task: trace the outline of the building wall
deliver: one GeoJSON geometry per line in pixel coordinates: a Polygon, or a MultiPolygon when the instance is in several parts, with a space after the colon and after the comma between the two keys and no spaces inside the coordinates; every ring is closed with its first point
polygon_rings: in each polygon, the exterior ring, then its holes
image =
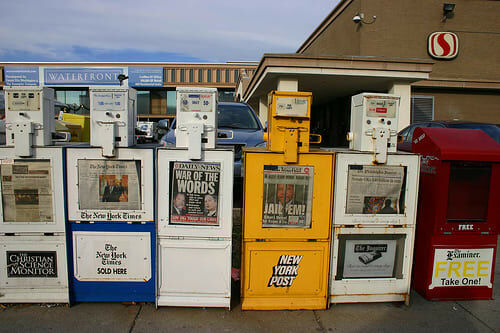
{"type": "Polygon", "coordinates": [[[452,0],[456,4],[453,17],[443,20],[443,1],[429,0],[342,0],[330,17],[338,15],[323,31],[319,28],[319,35],[299,50],[301,54],[316,55],[353,55],[398,58],[408,58],[429,59],[435,62],[429,79],[433,84],[422,81],[415,84],[412,89],[412,94],[424,94],[435,98],[434,120],[451,120],[455,119],[496,123],[500,123],[500,37],[500,1],[482,0],[452,0]],[[457,34],[459,41],[459,52],[457,58],[450,60],[433,59],[427,52],[428,35],[435,31],[448,31],[457,34]],[[371,23],[373,15],[377,17],[373,24],[354,23],[351,18],[359,12],[365,15],[364,20],[371,23]]]}
{"type": "Polygon", "coordinates": [[[430,33],[437,31],[446,31],[455,32],[459,39],[459,54],[454,60],[437,60],[430,78],[442,78],[468,80],[488,80],[499,81],[500,75],[500,20],[497,16],[500,12],[500,1],[482,0],[454,0],[455,5],[454,16],[443,22],[443,2],[434,0],[353,0],[342,12],[302,53],[312,55],[355,55],[432,59],[427,52],[427,39],[430,33]],[[377,18],[373,24],[354,23],[352,19],[359,11],[365,14],[364,20],[370,22],[375,14],[377,18]]]}
{"type": "Polygon", "coordinates": [[[358,30],[356,25],[352,21],[352,17],[357,13],[361,3],[361,0],[354,0],[335,20],[303,53],[306,55],[360,55],[360,47],[361,35],[358,30]]]}
{"type": "Polygon", "coordinates": [[[413,91],[413,95],[434,96],[434,120],[457,120],[468,121],[487,122],[500,124],[500,114],[499,110],[500,102],[500,94],[493,94],[489,92],[485,92],[469,90],[462,90],[458,92],[455,90],[435,90],[419,89],[413,91]]]}
{"type": "Polygon", "coordinates": [[[376,15],[377,19],[375,23],[370,25],[360,25],[361,40],[360,55],[367,56],[378,56],[432,59],[427,52],[427,39],[430,33],[437,31],[447,31],[456,33],[459,40],[459,54],[454,60],[436,60],[430,79],[442,78],[466,80],[493,80],[498,81],[500,77],[500,35],[500,21],[498,17],[500,10],[500,1],[478,0],[457,0],[451,1],[456,4],[453,17],[442,22],[443,14],[443,2],[432,0],[361,0],[363,13],[369,17],[376,15]]]}

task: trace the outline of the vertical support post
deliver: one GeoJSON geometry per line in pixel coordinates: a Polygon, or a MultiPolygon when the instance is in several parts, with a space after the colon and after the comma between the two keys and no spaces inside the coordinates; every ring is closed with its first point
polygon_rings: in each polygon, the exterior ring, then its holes
{"type": "Polygon", "coordinates": [[[409,83],[396,82],[389,90],[389,94],[397,95],[400,96],[399,112],[398,131],[406,127],[411,123],[411,87],[409,83]]]}

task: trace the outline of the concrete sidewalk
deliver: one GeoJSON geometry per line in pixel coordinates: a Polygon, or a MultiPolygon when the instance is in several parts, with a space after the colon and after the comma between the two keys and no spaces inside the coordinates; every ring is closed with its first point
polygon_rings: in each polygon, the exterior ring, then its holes
{"type": "Polygon", "coordinates": [[[70,308],[64,305],[41,305],[37,304],[9,305],[0,309],[0,332],[64,332],[68,331],[87,332],[168,332],[191,331],[214,332],[253,332],[257,331],[284,332],[419,332],[500,332],[500,271],[499,260],[497,256],[496,265],[494,295],[496,299],[491,301],[461,301],[429,302],[413,291],[409,308],[402,303],[367,303],[334,305],[329,310],[303,311],[241,311],[237,295],[234,300],[236,304],[232,310],[205,308],[164,308],[155,309],[155,305],[150,303],[129,305],[117,303],[80,303],[70,308]]]}

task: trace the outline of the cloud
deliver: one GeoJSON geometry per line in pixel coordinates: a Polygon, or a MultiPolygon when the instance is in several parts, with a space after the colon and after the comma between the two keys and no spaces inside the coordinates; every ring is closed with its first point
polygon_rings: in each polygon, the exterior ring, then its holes
{"type": "Polygon", "coordinates": [[[15,2],[11,1],[3,3],[0,15],[0,61],[64,61],[114,61],[109,59],[125,59],[116,61],[178,61],[183,58],[187,61],[200,61],[259,60],[264,53],[294,52],[313,30],[334,7],[339,0],[316,0],[311,3],[305,1],[291,0],[287,3],[258,0],[252,2],[215,0],[209,1],[198,0],[168,1],[96,0],[76,1],[49,0],[45,2],[28,0],[15,2]],[[127,54],[136,60],[127,60],[127,54]]]}

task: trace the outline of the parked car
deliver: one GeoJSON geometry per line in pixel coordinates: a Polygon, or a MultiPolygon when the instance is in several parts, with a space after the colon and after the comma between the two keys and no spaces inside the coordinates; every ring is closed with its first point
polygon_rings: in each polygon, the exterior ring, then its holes
{"type": "Polygon", "coordinates": [[[161,139],[169,130],[169,126],[171,119],[162,119],[158,121],[156,129],[157,140],[161,140],[161,139]]]}
{"type": "Polygon", "coordinates": [[[421,122],[414,123],[408,126],[399,132],[398,135],[400,138],[397,147],[398,150],[410,152],[412,151],[412,141],[413,135],[415,128],[420,127],[448,128],[461,129],[478,129],[482,130],[500,144],[500,129],[499,125],[494,124],[473,122],[459,121],[444,121],[437,120],[433,121],[421,122]]]}
{"type": "Polygon", "coordinates": [[[157,129],[157,125],[155,122],[149,121],[138,121],[136,125],[136,129],[139,131],[136,131],[137,142],[139,143],[150,142],[155,142],[158,140],[156,127],[157,129]]]}
{"type": "MultiPolygon", "coordinates": [[[[241,177],[241,169],[242,147],[246,147],[265,146],[265,141],[263,141],[263,135],[264,129],[253,109],[248,105],[244,103],[230,102],[219,102],[217,110],[218,114],[217,139],[217,145],[222,146],[229,146],[234,147],[235,154],[234,177],[241,177]]],[[[167,145],[175,145],[175,136],[176,120],[174,120],[171,125],[170,129],[166,135],[162,137],[162,144],[167,145]]]]}

